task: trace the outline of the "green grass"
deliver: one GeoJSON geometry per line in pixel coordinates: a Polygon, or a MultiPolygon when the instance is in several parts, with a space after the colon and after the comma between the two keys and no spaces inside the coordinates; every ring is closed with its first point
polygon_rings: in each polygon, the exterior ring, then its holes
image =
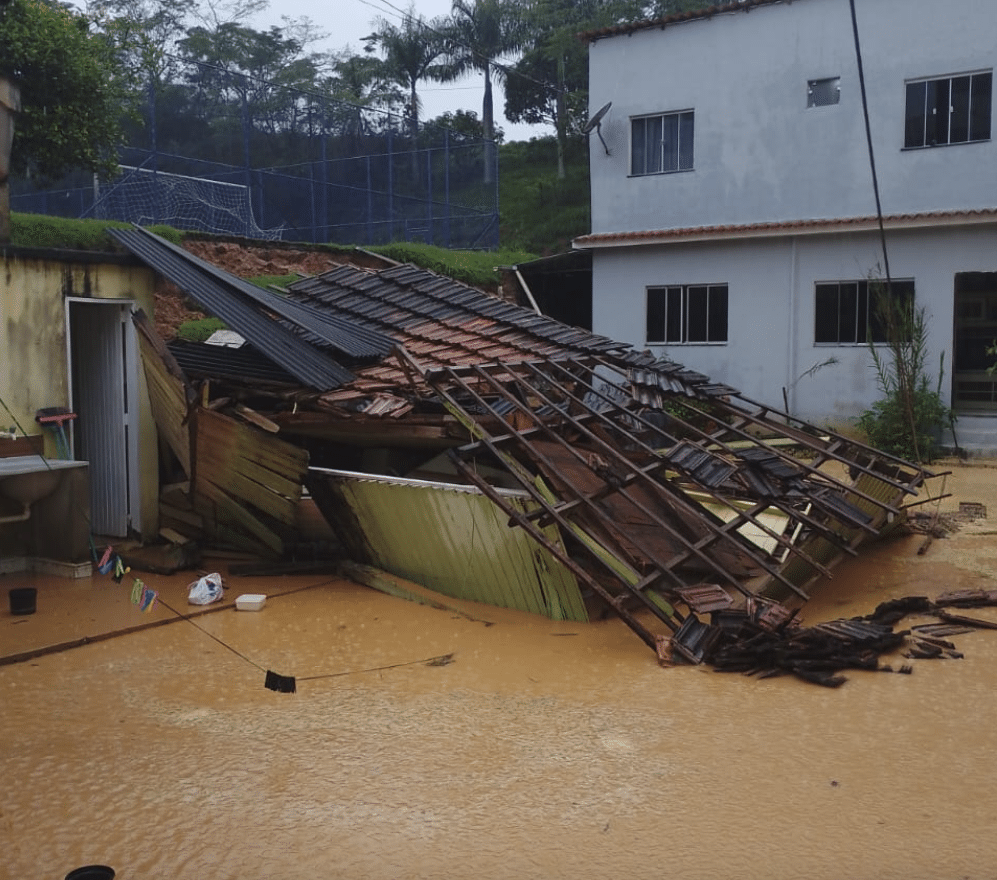
{"type": "MultiPolygon", "coordinates": [[[[114,251],[120,249],[105,231],[109,228],[131,229],[133,224],[114,221],[90,219],[80,220],[42,215],[11,213],[11,245],[35,248],[52,248],[87,251],[114,251]]],[[[148,227],[151,231],[176,244],[181,244],[182,233],[171,227],[159,225],[148,227]]]]}
{"type": "Polygon", "coordinates": [[[226,325],[219,318],[210,317],[182,323],[177,329],[177,337],[187,341],[200,343],[206,341],[215,331],[227,329],[226,325]]]}
{"type": "Polygon", "coordinates": [[[511,265],[533,259],[535,255],[523,250],[471,251],[451,250],[421,243],[397,243],[368,249],[401,263],[412,263],[430,271],[451,277],[468,285],[482,287],[493,287],[497,281],[495,267],[511,265]]]}
{"type": "Polygon", "coordinates": [[[247,279],[252,283],[265,289],[278,288],[285,288],[295,281],[299,280],[301,276],[298,274],[286,274],[288,275],[270,276],[258,276],[247,279]]]}

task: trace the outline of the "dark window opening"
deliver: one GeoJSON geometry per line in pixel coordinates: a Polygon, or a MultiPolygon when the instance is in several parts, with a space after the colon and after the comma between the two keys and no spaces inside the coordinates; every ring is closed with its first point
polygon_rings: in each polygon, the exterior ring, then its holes
{"type": "Polygon", "coordinates": [[[997,272],[974,271],[955,274],[954,299],[953,406],[963,412],[997,412],[997,356],[988,352],[997,342],[997,272]]]}
{"type": "Polygon", "coordinates": [[[837,105],[840,100],[840,77],[835,77],[808,81],[807,90],[807,108],[837,105]]]}
{"type": "MultiPolygon", "coordinates": [[[[877,297],[885,294],[885,281],[860,281],[819,282],[815,287],[815,344],[850,344],[883,343],[887,341],[887,329],[880,310],[877,306],[877,297]]],[[[892,280],[891,285],[892,296],[911,307],[914,300],[914,280],[892,280]]]]}
{"type": "Polygon", "coordinates": [[[690,170],[693,166],[694,112],[692,110],[637,118],[631,120],[631,174],[636,176],[690,170]]]}
{"type": "Polygon", "coordinates": [[[905,148],[933,146],[989,140],[991,136],[992,72],[980,73],[911,82],[906,84],[905,148]]]}
{"type": "Polygon", "coordinates": [[[687,286],[652,287],[647,289],[647,310],[646,341],[653,344],[670,343],[718,343],[727,342],[728,332],[728,285],[692,285],[687,286]]]}

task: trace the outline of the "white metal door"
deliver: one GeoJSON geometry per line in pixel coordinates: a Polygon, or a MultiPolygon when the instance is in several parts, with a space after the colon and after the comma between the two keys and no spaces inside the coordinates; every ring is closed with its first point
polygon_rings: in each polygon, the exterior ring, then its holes
{"type": "Polygon", "coordinates": [[[77,414],[75,429],[80,457],[89,461],[91,492],[91,531],[95,534],[121,537],[127,535],[130,527],[137,528],[137,506],[133,500],[137,490],[134,415],[134,376],[132,328],[129,318],[130,304],[89,299],[70,301],[70,341],[74,410],[77,414]]]}

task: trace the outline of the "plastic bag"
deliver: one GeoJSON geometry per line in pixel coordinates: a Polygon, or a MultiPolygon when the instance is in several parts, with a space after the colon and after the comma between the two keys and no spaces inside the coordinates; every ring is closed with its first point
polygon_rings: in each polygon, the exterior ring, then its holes
{"type": "Polygon", "coordinates": [[[189,604],[202,605],[212,604],[223,596],[223,585],[221,575],[217,573],[212,573],[202,577],[197,581],[190,584],[188,600],[189,604]]]}

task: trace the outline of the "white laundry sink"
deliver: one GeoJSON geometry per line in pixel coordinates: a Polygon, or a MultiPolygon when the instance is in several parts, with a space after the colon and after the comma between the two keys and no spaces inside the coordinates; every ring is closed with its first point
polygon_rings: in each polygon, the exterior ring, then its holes
{"type": "Polygon", "coordinates": [[[52,459],[45,459],[38,455],[29,455],[4,458],[0,458],[0,494],[25,506],[29,506],[51,494],[58,486],[65,470],[72,468],[86,467],[89,462],[52,459]]]}

